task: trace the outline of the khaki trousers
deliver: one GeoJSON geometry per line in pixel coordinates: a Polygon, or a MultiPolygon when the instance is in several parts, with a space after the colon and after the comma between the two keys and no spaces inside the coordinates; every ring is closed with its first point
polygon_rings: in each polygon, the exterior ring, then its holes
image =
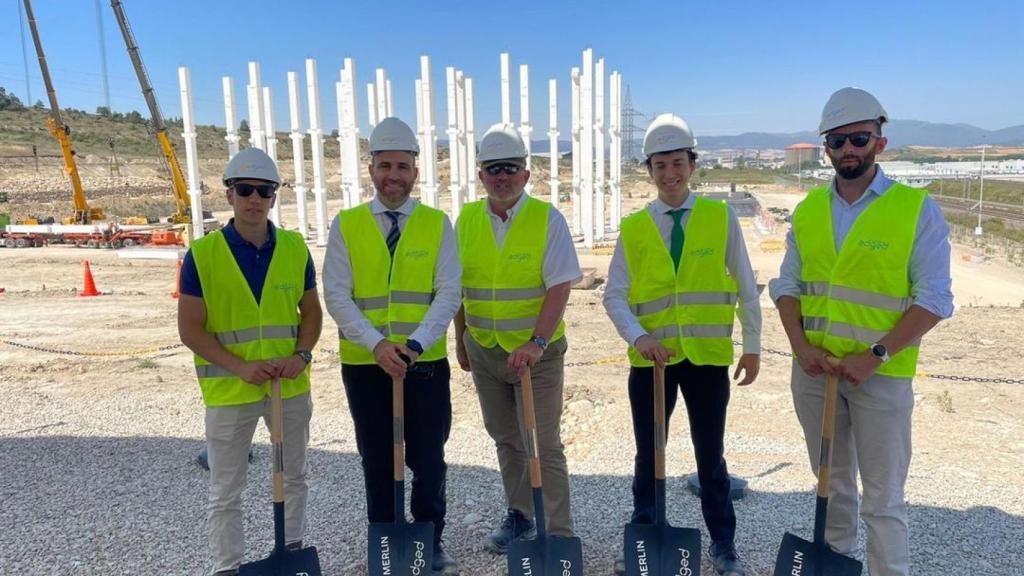
{"type": "MultiPolygon", "coordinates": [[[[535,515],[528,471],[525,433],[522,417],[521,383],[518,375],[507,367],[508,353],[499,346],[484,349],[466,331],[464,338],[481,407],[485,428],[495,443],[505,494],[509,507],[519,511],[529,519],[535,515]]],[[[551,343],[531,372],[537,425],[537,432],[545,511],[549,533],[561,536],[573,536],[570,508],[569,478],[564,450],[560,437],[560,421],[563,404],[564,356],[567,346],[565,337],[551,343]]]]}
{"type": "MultiPolygon", "coordinates": [[[[836,417],[825,540],[838,552],[849,555],[856,546],[858,525],[858,498],[857,477],[859,472],[863,489],[863,497],[859,512],[867,528],[867,563],[870,576],[904,576],[910,573],[908,525],[904,489],[911,457],[911,418],[914,402],[911,379],[881,376],[876,374],[857,388],[840,380],[836,417]]],[[[810,378],[794,360],[792,368],[792,391],[797,415],[803,429],[812,468],[816,474],[820,445],[825,377],[810,378]]]]}
{"type": "MultiPolygon", "coordinates": [[[[245,544],[243,529],[242,492],[246,485],[249,449],[258,421],[262,417],[269,430],[271,398],[267,397],[262,401],[240,405],[207,407],[205,419],[210,473],[210,487],[208,503],[208,537],[214,572],[238,568],[244,558],[245,544]]],[[[286,544],[303,540],[305,525],[305,512],[308,488],[306,480],[306,449],[309,437],[309,424],[312,412],[311,394],[307,393],[282,401],[285,502],[285,534],[286,544]]],[[[271,533],[268,525],[266,533],[271,533]]]]}

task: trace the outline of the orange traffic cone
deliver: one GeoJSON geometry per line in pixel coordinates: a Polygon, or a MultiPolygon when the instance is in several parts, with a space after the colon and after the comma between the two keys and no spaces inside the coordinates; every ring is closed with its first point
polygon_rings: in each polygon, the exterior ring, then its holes
{"type": "Polygon", "coordinates": [[[96,287],[93,276],[91,272],[89,261],[85,259],[84,264],[84,278],[83,282],[84,286],[82,291],[79,293],[80,297],[87,297],[100,295],[96,287]]]}
{"type": "Polygon", "coordinates": [[[177,260],[176,286],[175,291],[171,293],[172,298],[177,299],[179,298],[180,294],[181,279],[182,259],[177,260]]]}

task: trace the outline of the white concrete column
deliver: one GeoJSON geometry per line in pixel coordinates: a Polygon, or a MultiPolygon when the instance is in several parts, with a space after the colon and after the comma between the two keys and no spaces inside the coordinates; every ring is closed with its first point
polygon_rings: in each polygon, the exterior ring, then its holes
{"type": "Polygon", "coordinates": [[[266,151],[263,123],[263,98],[262,89],[260,81],[260,68],[258,62],[252,61],[248,62],[249,76],[249,83],[247,87],[249,99],[250,146],[266,151]]]}
{"type": "MultiPolygon", "coordinates": [[[[335,139],[338,144],[339,153],[338,164],[339,189],[340,189],[343,207],[347,209],[353,207],[347,191],[345,179],[345,165],[344,148],[346,139],[343,128],[344,109],[343,96],[343,82],[339,80],[334,82],[335,88],[335,97],[337,125],[337,136],[335,139]]],[[[339,71],[339,79],[341,75],[341,71],[339,71]]]]}
{"type": "Polygon", "coordinates": [[[457,219],[462,205],[459,187],[461,178],[458,172],[461,166],[458,123],[458,112],[455,68],[450,66],[446,68],[447,100],[447,129],[449,152],[449,189],[451,196],[451,203],[452,207],[450,216],[453,222],[457,219]]]}
{"type": "Polygon", "coordinates": [[[203,215],[197,153],[197,136],[194,123],[191,91],[190,70],[186,67],[179,67],[178,71],[180,90],[183,130],[182,136],[184,140],[186,152],[186,174],[192,219],[192,240],[197,240],[204,235],[203,215]]]}
{"type": "Polygon", "coordinates": [[[389,116],[387,78],[386,71],[382,68],[377,68],[375,72],[375,88],[376,100],[377,122],[389,116]]]}
{"type": "Polygon", "coordinates": [[[610,187],[609,230],[613,232],[618,231],[622,215],[621,181],[622,169],[622,146],[621,137],[622,121],[621,98],[621,74],[615,70],[612,74],[610,85],[611,98],[610,107],[610,136],[611,140],[610,173],[610,187]]]}
{"type": "MultiPolygon", "coordinates": [[[[272,95],[272,91],[270,87],[262,87],[262,96],[261,101],[263,106],[264,128],[266,151],[269,157],[277,164],[277,141],[273,116],[272,95]]],[[[279,193],[270,213],[270,219],[276,226],[281,227],[281,211],[280,207],[281,203],[281,197],[279,193]]]]}
{"type": "Polygon", "coordinates": [[[606,183],[605,172],[606,165],[605,160],[605,93],[604,58],[597,59],[593,78],[595,83],[594,88],[595,97],[594,112],[594,130],[595,156],[596,162],[594,188],[595,214],[595,240],[603,240],[605,235],[605,187],[606,183]]]}
{"type": "Polygon", "coordinates": [[[559,134],[557,126],[557,83],[556,79],[549,79],[549,128],[550,176],[549,184],[550,190],[550,201],[553,206],[557,208],[559,203],[559,161],[558,138],[559,134]]]}
{"type": "Polygon", "coordinates": [[[228,160],[238,153],[240,138],[238,132],[238,126],[235,108],[234,88],[233,79],[227,75],[222,78],[222,83],[225,111],[226,133],[225,139],[228,143],[228,160]]]}
{"type": "Polygon", "coordinates": [[[574,234],[582,234],[582,206],[580,191],[581,176],[580,171],[580,113],[580,84],[581,80],[579,67],[574,67],[571,71],[571,128],[572,156],[572,195],[571,199],[573,207],[572,230],[574,234]]]}
{"type": "Polygon", "coordinates": [[[304,136],[302,132],[300,94],[298,74],[290,70],[287,74],[289,97],[290,127],[290,138],[292,142],[292,147],[294,171],[294,182],[293,187],[296,197],[297,219],[298,224],[297,231],[305,238],[309,238],[309,230],[307,212],[306,188],[304,166],[304,136]]]}
{"type": "Polygon", "coordinates": [[[593,89],[594,83],[593,50],[588,48],[583,53],[583,65],[581,81],[581,119],[580,123],[581,131],[580,143],[581,153],[581,182],[580,187],[583,234],[584,238],[584,247],[588,249],[593,248],[594,232],[594,192],[593,185],[594,147],[593,143],[594,131],[593,89]]]}
{"type": "Polygon", "coordinates": [[[458,135],[458,145],[459,151],[458,155],[459,163],[458,175],[459,173],[458,187],[460,194],[460,198],[465,201],[469,198],[466,194],[468,181],[468,159],[466,137],[466,105],[464,84],[465,80],[464,73],[460,70],[456,70],[455,75],[457,127],[458,135]]]}
{"type": "Polygon", "coordinates": [[[470,202],[478,200],[476,191],[477,183],[476,154],[474,126],[475,128],[474,111],[474,95],[473,82],[472,78],[466,77],[464,81],[465,111],[465,140],[467,197],[470,202]]]}
{"type": "Polygon", "coordinates": [[[509,53],[500,53],[501,104],[502,123],[508,125],[512,125],[511,112],[510,77],[509,53]]]}
{"type": "MultiPolygon", "coordinates": [[[[519,132],[525,146],[527,154],[526,159],[526,167],[529,171],[532,166],[531,161],[532,143],[531,139],[532,129],[530,122],[529,67],[525,63],[519,66],[520,90],[520,123],[519,132]]],[[[533,182],[527,182],[525,188],[526,194],[532,194],[533,182]]]]}
{"type": "Polygon", "coordinates": [[[392,90],[392,84],[391,79],[387,79],[385,83],[386,105],[387,117],[393,117],[394,115],[393,111],[392,90]]]}
{"type": "Polygon", "coordinates": [[[426,174],[423,189],[423,195],[430,199],[429,205],[435,208],[439,207],[437,173],[437,142],[434,109],[434,92],[431,74],[430,56],[424,55],[420,57],[423,110],[423,127],[425,148],[420,152],[420,169],[426,174]]]}
{"type": "Polygon", "coordinates": [[[313,188],[315,203],[317,246],[326,246],[328,227],[326,201],[326,182],[324,170],[323,139],[318,80],[315,59],[306,59],[307,94],[309,113],[309,133],[311,137],[313,176],[313,188]]]}
{"type": "Polygon", "coordinates": [[[342,161],[342,180],[345,193],[346,205],[352,207],[362,204],[361,171],[359,152],[359,132],[356,90],[356,76],[354,60],[350,58],[345,58],[343,68],[341,72],[341,85],[342,116],[340,122],[339,132],[344,138],[341,151],[342,161]]]}
{"type": "Polygon", "coordinates": [[[367,111],[368,115],[369,131],[372,132],[378,122],[383,116],[378,115],[376,88],[375,83],[367,83],[367,111]]]}
{"type": "MultiPolygon", "coordinates": [[[[422,80],[418,78],[414,81],[415,102],[416,108],[416,122],[415,131],[418,145],[420,152],[420,160],[426,148],[424,133],[423,110],[422,80]]],[[[424,191],[424,187],[426,179],[426,171],[422,166],[420,162],[417,162],[418,172],[417,184],[420,192],[420,201],[429,206],[433,206],[425,196],[424,191]]]]}

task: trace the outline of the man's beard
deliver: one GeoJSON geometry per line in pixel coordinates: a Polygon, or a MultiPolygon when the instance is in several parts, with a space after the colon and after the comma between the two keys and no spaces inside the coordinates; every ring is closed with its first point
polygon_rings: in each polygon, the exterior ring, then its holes
{"type": "Polygon", "coordinates": [[[847,180],[853,180],[858,178],[866,173],[874,163],[875,154],[873,152],[862,159],[854,156],[846,156],[833,163],[835,169],[838,176],[847,180]],[[842,164],[843,161],[850,158],[858,160],[858,163],[853,165],[846,165],[842,164]]]}

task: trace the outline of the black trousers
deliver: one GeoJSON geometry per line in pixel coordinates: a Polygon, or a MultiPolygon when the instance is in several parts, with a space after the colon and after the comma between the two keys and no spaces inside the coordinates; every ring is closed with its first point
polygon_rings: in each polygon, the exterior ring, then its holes
{"type": "MultiPolygon", "coordinates": [[[[680,389],[686,405],[699,478],[702,490],[701,504],[703,516],[713,542],[732,542],[735,534],[736,519],[730,493],[730,480],[724,455],[724,435],[727,407],[730,394],[728,367],[718,366],[697,366],[686,361],[666,367],[666,424],[672,416],[680,389]]],[[[654,367],[631,367],[628,384],[636,448],[634,479],[633,483],[634,507],[632,523],[653,523],[655,519],[654,436],[654,414],[653,401],[654,367]]]]}
{"type": "MultiPolygon", "coordinates": [[[[446,480],[447,466],[444,459],[444,445],[449,437],[452,415],[450,396],[450,368],[447,358],[432,362],[419,362],[410,369],[404,382],[405,406],[405,459],[407,467],[412,471],[411,512],[416,522],[432,522],[435,526],[435,540],[440,538],[445,525],[446,505],[446,480]]],[[[392,379],[377,365],[342,365],[342,378],[355,428],[357,445],[363,468],[369,522],[394,522],[394,469],[392,417],[392,379]]]]}

